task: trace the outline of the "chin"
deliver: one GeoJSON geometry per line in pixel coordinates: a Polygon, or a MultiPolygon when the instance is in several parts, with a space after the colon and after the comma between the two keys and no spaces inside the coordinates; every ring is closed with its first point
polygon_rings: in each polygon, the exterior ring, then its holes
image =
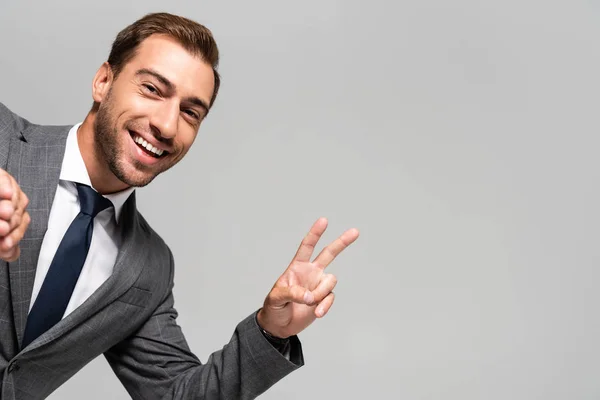
{"type": "Polygon", "coordinates": [[[119,167],[114,168],[111,165],[111,169],[114,175],[121,181],[127,185],[131,187],[143,187],[151,183],[154,179],[159,173],[153,173],[146,171],[141,171],[133,165],[129,165],[125,166],[121,164],[119,167]]]}
{"type": "Polygon", "coordinates": [[[131,187],[142,187],[146,186],[152,182],[154,180],[155,176],[153,176],[148,178],[142,179],[130,179],[122,180],[124,183],[131,187]]]}

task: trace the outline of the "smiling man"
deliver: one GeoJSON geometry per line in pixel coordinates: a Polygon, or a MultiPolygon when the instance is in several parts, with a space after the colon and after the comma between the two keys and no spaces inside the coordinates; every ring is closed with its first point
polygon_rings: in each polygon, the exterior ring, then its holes
{"type": "Polygon", "coordinates": [[[218,50],[210,31],[195,21],[165,13],[149,14],[118,33],[107,61],[99,67],[92,84],[93,107],[81,124],[62,127],[34,125],[0,105],[0,319],[3,324],[0,334],[1,399],[43,399],[93,359],[103,354],[133,399],[251,399],[257,396],[304,363],[298,333],[328,312],[333,303],[336,278],[325,270],[335,257],[358,237],[357,229],[349,229],[313,259],[313,251],[328,222],[323,218],[317,220],[301,243],[297,253],[266,297],[264,303],[238,324],[229,343],[202,363],[190,350],[176,320],[173,293],[174,266],[172,252],[136,209],[134,188],[149,184],[157,175],[175,165],[186,155],[216,98],[220,80],[217,70],[218,50]]]}

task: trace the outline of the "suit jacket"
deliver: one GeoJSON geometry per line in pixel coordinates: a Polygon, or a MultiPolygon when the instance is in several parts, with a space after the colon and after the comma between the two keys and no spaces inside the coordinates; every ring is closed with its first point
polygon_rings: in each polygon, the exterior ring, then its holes
{"type": "Polygon", "coordinates": [[[0,260],[0,391],[2,400],[25,400],[45,398],[95,357],[103,354],[133,399],[253,399],[304,363],[298,338],[293,338],[292,363],[283,357],[265,338],[259,330],[254,313],[238,324],[230,341],[223,349],[212,354],[204,364],[191,352],[177,323],[172,290],[173,286],[174,264],[171,252],[159,235],[155,233],[137,210],[134,193],[125,204],[122,219],[124,239],[111,277],[83,304],[25,348],[21,348],[38,258],[58,182],[69,126],[41,126],[33,124],[13,113],[0,103],[0,167],[12,175],[29,198],[30,225],[21,243],[21,257],[11,264],[0,260]]]}

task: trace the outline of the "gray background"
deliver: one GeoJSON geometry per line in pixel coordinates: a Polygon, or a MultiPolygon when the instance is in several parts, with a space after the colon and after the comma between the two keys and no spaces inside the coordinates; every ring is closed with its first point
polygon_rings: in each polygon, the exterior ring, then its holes
{"type": "MultiPolygon", "coordinates": [[[[272,388],[264,399],[599,399],[600,390],[599,238],[600,234],[598,137],[600,4],[590,1],[476,0],[382,1],[172,1],[104,2],[0,0],[0,101],[34,122],[65,124],[82,120],[91,103],[91,80],[118,30],[147,12],[166,10],[193,18],[212,28],[222,51],[223,88],[217,103],[186,160],[139,192],[140,208],[173,249],[177,261],[176,302],[189,343],[202,360],[227,342],[237,322],[260,306],[271,285],[287,265],[303,235],[318,216],[329,216],[330,227],[322,243],[327,243],[348,227],[357,226],[363,235],[330,269],[338,275],[337,299],[331,314],[302,333],[307,365],[272,388]]],[[[124,399],[128,397],[102,358],[94,361],[55,393],[51,399],[124,399]]]]}

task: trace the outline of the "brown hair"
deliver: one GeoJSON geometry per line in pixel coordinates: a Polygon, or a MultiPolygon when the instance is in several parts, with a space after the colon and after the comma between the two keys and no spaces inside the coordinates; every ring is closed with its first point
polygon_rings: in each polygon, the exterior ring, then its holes
{"type": "Polygon", "coordinates": [[[214,91],[210,103],[210,107],[214,103],[220,86],[220,77],[217,71],[219,59],[219,52],[216,43],[210,30],[204,26],[187,18],[167,13],[151,13],[136,21],[119,32],[112,46],[108,61],[116,78],[125,65],[135,56],[137,48],[143,40],[154,34],[165,34],[175,39],[188,51],[212,66],[214,75],[214,91]]]}

